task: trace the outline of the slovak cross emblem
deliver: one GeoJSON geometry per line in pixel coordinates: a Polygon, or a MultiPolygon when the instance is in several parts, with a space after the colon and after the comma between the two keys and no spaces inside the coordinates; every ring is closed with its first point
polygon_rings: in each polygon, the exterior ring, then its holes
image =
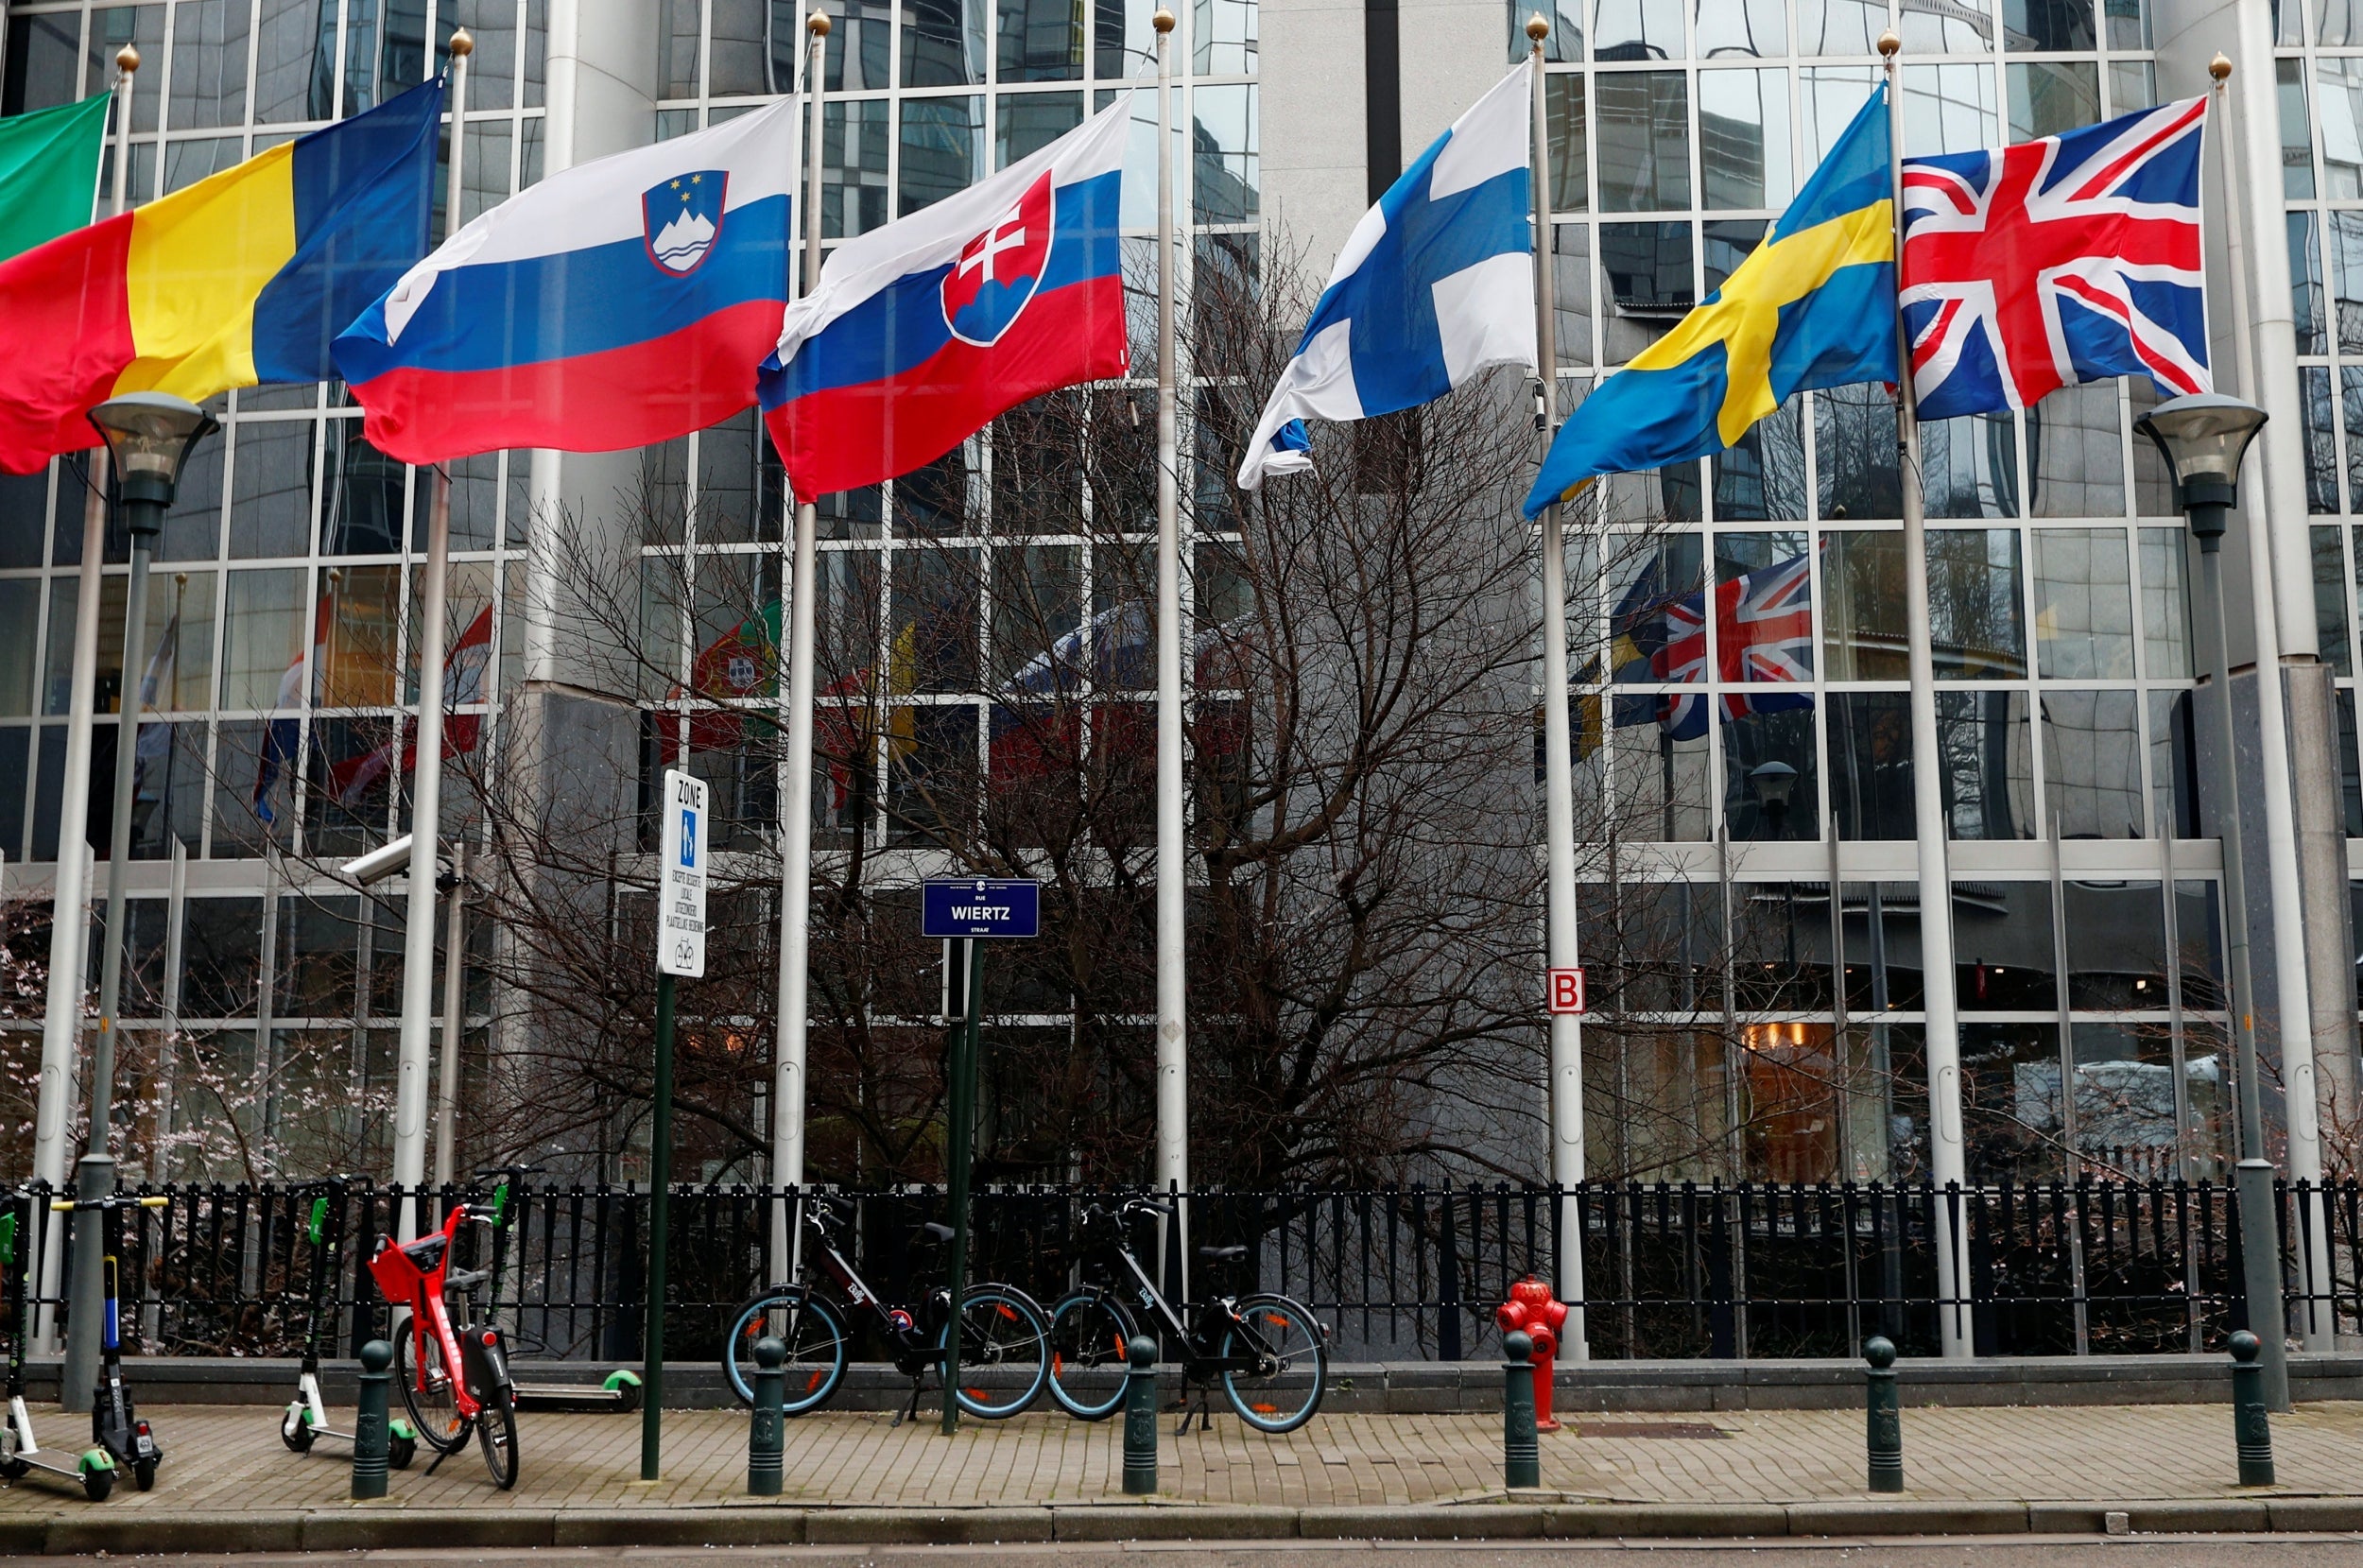
{"type": "Polygon", "coordinates": [[[942,311],[953,336],[982,348],[995,344],[1014,323],[1038,288],[1049,259],[1054,214],[1054,188],[1047,169],[990,227],[968,243],[941,284],[942,311]]]}
{"type": "Polygon", "coordinates": [[[644,192],[644,236],[651,262],[670,275],[684,276],[698,269],[718,238],[723,224],[728,175],[726,169],[683,173],[644,192]]]}

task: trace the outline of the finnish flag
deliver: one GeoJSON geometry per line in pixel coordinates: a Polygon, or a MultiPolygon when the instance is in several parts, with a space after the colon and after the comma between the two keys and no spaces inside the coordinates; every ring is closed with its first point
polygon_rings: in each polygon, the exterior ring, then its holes
{"type": "Polygon", "coordinates": [[[1310,467],[1305,417],[1347,422],[1432,402],[1494,364],[1534,365],[1536,356],[1528,160],[1532,66],[1523,62],[1472,107],[1419,158],[1357,224],[1268,405],[1236,476],[1242,490],[1256,491],[1267,474],[1295,473],[1310,467]]]}

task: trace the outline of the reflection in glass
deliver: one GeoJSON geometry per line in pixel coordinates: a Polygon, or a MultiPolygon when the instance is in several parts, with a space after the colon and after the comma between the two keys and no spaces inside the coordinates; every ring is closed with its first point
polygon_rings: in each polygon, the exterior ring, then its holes
{"type": "Polygon", "coordinates": [[[303,598],[305,574],[301,568],[231,572],[228,576],[222,658],[220,707],[233,710],[302,709],[307,702],[302,662],[308,652],[303,598]]]}
{"type": "Polygon", "coordinates": [[[2016,427],[2011,416],[2007,413],[1933,421],[1922,425],[1924,514],[1929,518],[2019,517],[2016,427]]]}
{"type": "Polygon", "coordinates": [[[1912,789],[1908,694],[1898,692],[1845,692],[1831,694],[1828,745],[1831,772],[1830,795],[1839,836],[1848,840],[1907,840],[1915,836],[1915,807],[1912,789]]]}
{"type": "Polygon", "coordinates": [[[1961,63],[1908,66],[1904,71],[1904,154],[1909,156],[1975,151],[1996,145],[2000,139],[1993,74],[1990,65],[1961,63]]]}
{"type": "Polygon", "coordinates": [[[1513,63],[1527,58],[1531,45],[1524,31],[1528,17],[1543,13],[1552,26],[1544,41],[1544,58],[1547,63],[1579,62],[1583,56],[1583,0],[1555,0],[1549,5],[1535,5],[1510,0],[1506,9],[1508,31],[1507,59],[1513,63]]]}
{"type": "Polygon", "coordinates": [[[1826,614],[1824,652],[1829,679],[1840,681],[1908,679],[1905,634],[1906,625],[1902,535],[1894,530],[1831,530],[1824,533],[1823,594],[1826,614]]]}
{"type": "Polygon", "coordinates": [[[233,558],[301,556],[308,552],[311,534],[311,474],[316,426],[310,421],[241,422],[234,428],[235,455],[230,553],[233,558]]]}
{"type": "Polygon", "coordinates": [[[2006,45],[2010,52],[2059,52],[2091,50],[2098,46],[2092,0],[2004,0],[2004,24],[2006,45]]]}
{"type": "Polygon", "coordinates": [[[1078,93],[1038,93],[1020,95],[1002,95],[998,106],[995,141],[995,168],[1004,168],[1036,152],[1083,122],[1082,95],[1078,93]]]}
{"type": "Polygon", "coordinates": [[[1084,36],[1083,11],[1068,0],[997,0],[998,79],[1003,83],[1079,79],[1083,74],[1084,36]]]}
{"type": "Polygon", "coordinates": [[[2096,66],[2091,61],[2013,61],[2009,67],[2010,137],[2014,142],[2054,135],[2097,122],[2102,118],[2096,66]]]}
{"type": "Polygon", "coordinates": [[[1681,0],[1596,0],[1595,45],[1596,59],[1604,60],[1680,60],[1684,54],[1681,0]]]}
{"type": "Polygon", "coordinates": [[[1787,11],[1780,0],[1696,0],[1694,51],[1699,60],[1715,60],[1729,57],[1778,58],[1787,53],[1787,11]]]}
{"type": "Polygon", "coordinates": [[[1706,735],[1679,740],[1659,718],[1660,699],[1645,697],[1609,695],[1596,699],[1611,711],[1608,733],[1612,786],[1625,831],[1631,838],[1700,842],[1712,836],[1710,747],[1706,735]]]}
{"type": "Polygon", "coordinates": [[[1830,1025],[1796,1022],[1747,1024],[1742,1031],[1747,1116],[1744,1129],[1746,1175],[1751,1180],[1784,1182],[1826,1182],[1839,1177],[1841,1107],[1838,1069],[1830,1025]]]}
{"type": "Polygon", "coordinates": [[[1824,520],[1901,518],[1901,483],[1897,458],[1897,415],[1893,400],[1879,387],[1866,385],[1813,392],[1816,430],[1817,513],[1824,520]]]}
{"type": "Polygon", "coordinates": [[[1680,71],[1599,73],[1595,81],[1601,211],[1609,212],[1647,212],[1686,209],[1691,205],[1686,75],[1680,71]]]}
{"type": "MultiPolygon", "coordinates": [[[[2315,230],[2319,215],[2309,212],[2291,212],[2286,216],[2286,233],[2292,287],[2292,311],[2296,352],[2302,354],[2320,354],[2328,353],[2325,306],[2325,279],[2315,230]]],[[[2339,250],[2338,224],[2333,218],[2332,244],[2334,251],[2339,250]]]]}
{"type": "Polygon", "coordinates": [[[1605,323],[1605,363],[1621,364],[1654,341],[1692,309],[1697,300],[1692,255],[1692,228],[1688,222],[1607,223],[1599,226],[1600,263],[1605,323]]]}
{"type": "Polygon", "coordinates": [[[2154,691],[2147,693],[2153,832],[2170,832],[2177,839],[2200,837],[2199,806],[2192,692],[2186,691],[2154,691]]]}
{"type": "Polygon", "coordinates": [[[1247,85],[1196,88],[1192,95],[1192,153],[1197,220],[1203,223],[1242,222],[1254,219],[1260,211],[1259,136],[1257,87],[1247,85]]]}
{"type": "Polygon", "coordinates": [[[1590,267],[1590,228],[1583,224],[1554,224],[1554,339],[1561,367],[1588,367],[1593,363],[1592,296],[1590,267]]]}
{"type": "Polygon", "coordinates": [[[2172,1026],[2164,1020],[2138,1022],[2079,1022],[2073,1025],[2074,1089],[2070,1106],[2075,1152],[2105,1177],[2165,1181],[2179,1178],[2172,1026]]]}
{"type": "Polygon", "coordinates": [[[2138,530],[2141,565],[2145,669],[2150,679],[2187,677],[2192,674],[2185,554],[2189,536],[2182,527],[2146,527],[2138,530]]]}
{"type": "Polygon", "coordinates": [[[2123,529],[2042,529],[2034,533],[2035,618],[2039,674],[2045,679],[2130,680],[2134,673],[2131,586],[2123,529]]]}
{"type": "Polygon", "coordinates": [[[1968,1176],[1974,1181],[2054,1180],[2063,1175],[2059,1141],[2063,1133],[2057,1024],[1976,1022],[1961,1025],[1963,1128],[1968,1176]]]}
{"type": "Polygon", "coordinates": [[[1958,882],[1954,884],[1957,989],[1960,1007],[1967,1011],[2056,1010],[2058,1005],[2051,887],[2044,882],[1958,882]]]}
{"type": "Polygon", "coordinates": [[[821,202],[824,239],[852,237],[884,225],[888,216],[888,163],[891,104],[886,99],[824,101],[821,202]]]}
{"type": "Polygon", "coordinates": [[[2342,409],[2348,436],[2347,479],[2351,510],[2363,509],[2363,367],[2350,366],[2340,367],[2340,383],[2342,409]]]}
{"type": "Polygon", "coordinates": [[[2219,886],[2211,880],[2178,880],[2173,911],[2175,939],[2181,972],[2180,982],[2184,1008],[2191,1009],[2215,1009],[2223,1007],[2223,955],[2219,886]]]}
{"type": "Polygon", "coordinates": [[[2332,405],[2330,369],[2324,366],[2303,366],[2299,367],[2306,459],[2306,479],[2308,512],[2315,515],[2335,514],[2339,510],[2336,442],[2334,422],[2337,416],[2332,405]]]}
{"type": "Polygon", "coordinates": [[[1733,446],[1709,459],[1712,468],[1716,519],[1724,521],[1799,521],[1804,517],[1806,471],[1801,395],[1794,395],[1748,430],[1733,446]]]}
{"type": "MultiPolygon", "coordinates": [[[[2310,199],[2314,195],[2310,124],[2305,98],[2304,60],[2284,58],[2275,61],[2284,175],[2284,196],[2289,199],[2310,199]]],[[[2348,140],[2353,141],[2354,119],[2351,107],[2347,119],[2348,140]]]]}
{"type": "Polygon", "coordinates": [[[1727,833],[1733,841],[1816,840],[1820,838],[1818,768],[1811,696],[1784,692],[1768,697],[1740,693],[1723,698],[1724,812],[1727,833]],[[1768,763],[1794,770],[1784,778],[1777,770],[1763,772],[1768,763]]]}
{"type": "Polygon", "coordinates": [[[902,117],[900,186],[900,209],[906,215],[967,187],[983,175],[982,98],[972,96],[905,100],[900,107],[902,117]]]}
{"type": "Polygon", "coordinates": [[[2130,690],[2049,691],[2041,694],[2046,798],[2061,838],[2131,838],[2144,836],[2140,748],[2136,715],[2140,695],[2130,690]]]}
{"type": "Polygon", "coordinates": [[[1875,53],[1875,41],[1888,24],[1888,10],[1882,0],[1799,0],[1796,6],[1797,53],[1807,56],[1869,56],[1875,53]]]}
{"type": "Polygon", "coordinates": [[[980,85],[985,78],[985,0],[902,0],[903,86],[909,87],[980,85]]]}
{"type": "Polygon", "coordinates": [[[1794,193],[1790,150],[1788,73],[1776,69],[1701,71],[1699,76],[1700,158],[1703,206],[1708,210],[1783,208],[1794,193]]]}
{"type": "Polygon", "coordinates": [[[1550,175],[1551,205],[1554,212],[1581,212],[1589,210],[1587,153],[1586,78],[1580,73],[1555,73],[1545,77],[1546,117],[1550,146],[1550,175]]]}
{"type": "Polygon", "coordinates": [[[1927,535],[1931,630],[1938,679],[1970,680],[2019,678],[2027,673],[2020,577],[2020,534],[2013,529],[1933,529],[1927,535]]]}
{"type": "Polygon", "coordinates": [[[1960,692],[1937,693],[1938,741],[1949,837],[1958,840],[2007,840],[2035,836],[2031,737],[2028,732],[2027,699],[2023,691],[1960,692]]]}
{"type": "Polygon", "coordinates": [[[2345,582],[2347,574],[2341,537],[2345,530],[2337,526],[2317,525],[2308,528],[2317,633],[2320,656],[2340,677],[2352,673],[2345,582]]]}
{"type": "Polygon", "coordinates": [[[2032,513],[2038,517],[2119,517],[2126,509],[2117,388],[2113,380],[2058,388],[2027,412],[2027,423],[2032,513]]]}
{"type": "Polygon", "coordinates": [[[1992,22],[1987,7],[1953,3],[1949,0],[1907,0],[1899,7],[1904,51],[1912,56],[1991,53],[1992,45],[1992,22]]]}
{"type": "Polygon", "coordinates": [[[1198,76],[1251,74],[1257,69],[1257,8],[1253,0],[1196,0],[1193,12],[1194,69],[1198,76]]]}
{"type": "Polygon", "coordinates": [[[2108,113],[2116,116],[2155,106],[2159,103],[2154,63],[2147,60],[2112,60],[2107,66],[2110,101],[2108,113]]]}

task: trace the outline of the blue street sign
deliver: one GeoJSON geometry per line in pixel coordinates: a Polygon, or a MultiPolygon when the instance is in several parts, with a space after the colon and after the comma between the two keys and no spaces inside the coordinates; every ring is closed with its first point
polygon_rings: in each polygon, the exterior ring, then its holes
{"type": "Polygon", "coordinates": [[[923,885],[923,935],[928,938],[984,938],[1032,939],[1039,936],[1039,883],[1031,880],[970,879],[956,881],[929,881],[923,885]]]}

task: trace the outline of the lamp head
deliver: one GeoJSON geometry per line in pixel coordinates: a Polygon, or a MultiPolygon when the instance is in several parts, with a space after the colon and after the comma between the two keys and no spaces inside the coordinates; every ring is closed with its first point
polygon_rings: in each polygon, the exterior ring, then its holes
{"type": "MultiPolygon", "coordinates": [[[[2222,533],[2220,509],[2234,503],[2244,453],[2268,418],[2264,410],[2236,398],[2218,393],[2200,393],[2166,400],[2145,413],[2135,423],[2158,447],[2176,481],[2185,508],[2206,508],[2216,535],[2222,533]]],[[[2205,524],[2195,514],[2193,527],[2203,532],[2205,524]]]]}
{"type": "Polygon", "coordinates": [[[1798,779],[1798,770],[1790,765],[1775,760],[1760,765],[1748,775],[1751,785],[1762,805],[1769,811],[1782,812],[1788,806],[1798,779]]]}
{"type": "MultiPolygon", "coordinates": [[[[126,500],[170,505],[184,460],[198,440],[219,427],[216,422],[195,404],[166,393],[140,392],[112,398],[92,409],[87,417],[107,443],[126,500]]],[[[136,511],[130,518],[134,530],[140,529],[142,518],[136,511]]]]}

